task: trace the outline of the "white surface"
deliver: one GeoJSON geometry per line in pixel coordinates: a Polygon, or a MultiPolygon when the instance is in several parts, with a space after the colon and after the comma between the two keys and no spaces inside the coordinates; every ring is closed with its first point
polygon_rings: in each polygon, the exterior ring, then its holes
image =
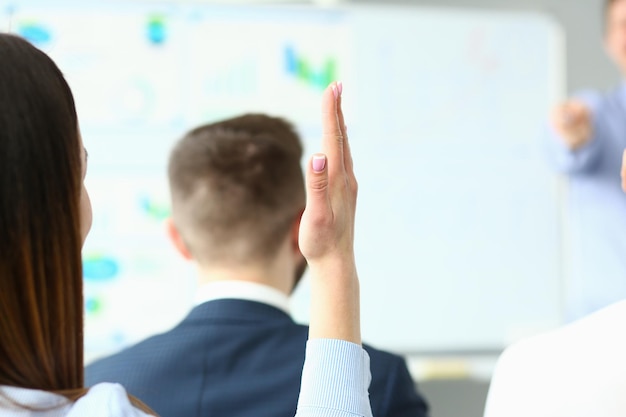
{"type": "MultiPolygon", "coordinates": [[[[99,308],[87,315],[87,355],[113,349],[175,324],[193,303],[193,273],[173,253],[159,220],[167,210],[165,164],[170,146],[185,130],[197,124],[248,111],[264,111],[292,119],[306,138],[306,155],[318,151],[320,88],[310,76],[307,82],[289,70],[289,54],[323,77],[327,63],[336,63],[333,78],[344,80],[346,110],[360,188],[356,249],[362,286],[364,338],[375,345],[400,351],[498,349],[517,336],[555,325],[560,319],[558,208],[556,187],[539,150],[538,133],[549,105],[561,91],[562,51],[559,31],[545,18],[535,15],[410,8],[343,8],[339,9],[222,7],[161,2],[156,6],[108,1],[97,6],[67,2],[50,7],[43,2],[18,2],[12,19],[13,31],[32,23],[50,32],[52,39],[41,45],[61,66],[75,92],[85,143],[91,153],[88,181],[95,208],[94,228],[84,253],[113,259],[120,269],[110,280],[87,280],[86,294],[99,308]],[[155,46],[145,32],[152,16],[166,26],[166,42],[155,46]]],[[[293,304],[298,319],[307,320],[307,287],[300,289],[293,304]]]]}
{"type": "Polygon", "coordinates": [[[532,415],[538,417],[576,417],[599,416],[615,417],[626,415],[626,356],[626,337],[622,331],[626,318],[626,302],[620,302],[556,331],[525,340],[508,348],[499,360],[491,385],[485,413],[485,417],[519,417],[532,415]]]}
{"type": "Polygon", "coordinates": [[[63,396],[46,391],[5,386],[0,388],[3,396],[0,400],[0,410],[4,417],[80,417],[88,415],[92,417],[152,417],[132,406],[127,393],[121,385],[110,383],[100,383],[90,388],[86,394],[75,402],[71,403],[63,396]],[[4,407],[6,397],[15,403],[4,407]],[[32,408],[27,410],[21,407],[15,407],[16,404],[32,408]]]}
{"type": "Polygon", "coordinates": [[[520,337],[556,325],[560,320],[560,247],[557,184],[548,171],[540,149],[539,132],[549,105],[560,94],[561,40],[559,33],[548,21],[536,16],[425,10],[388,11],[381,9],[359,13],[353,18],[356,46],[353,50],[354,78],[345,90],[352,100],[348,115],[360,123],[350,129],[360,185],[357,233],[357,253],[362,284],[363,337],[376,345],[404,352],[450,350],[497,349],[520,337]]]}

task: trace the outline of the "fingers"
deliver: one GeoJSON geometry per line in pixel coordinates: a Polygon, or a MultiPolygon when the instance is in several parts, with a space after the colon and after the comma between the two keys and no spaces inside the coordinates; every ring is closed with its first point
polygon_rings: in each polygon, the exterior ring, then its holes
{"type": "Polygon", "coordinates": [[[344,118],[342,110],[342,101],[343,85],[341,82],[337,82],[336,84],[338,92],[337,105],[337,117],[339,126],[341,133],[345,136],[346,132],[345,131],[346,127],[345,126],[344,118]]]}
{"type": "Polygon", "coordinates": [[[560,115],[561,119],[561,123],[567,126],[573,125],[577,122],[578,116],[574,111],[567,107],[563,107],[560,115]]]}
{"type": "Polygon", "coordinates": [[[332,217],[332,211],[330,201],[329,189],[328,158],[322,154],[315,154],[311,159],[308,165],[306,179],[307,194],[306,208],[313,227],[320,227],[326,224],[332,217]]]}
{"type": "Polygon", "coordinates": [[[625,191],[626,193],[626,149],[623,154],[622,165],[621,171],[622,187],[623,191],[625,191]]]}
{"type": "Polygon", "coordinates": [[[342,99],[343,85],[340,81],[339,83],[337,83],[339,91],[338,102],[338,110],[337,110],[339,126],[343,136],[344,141],[343,146],[344,165],[347,172],[351,175],[353,175],[353,162],[350,145],[344,118],[342,107],[342,99]]]}
{"type": "Polygon", "coordinates": [[[591,112],[584,102],[577,100],[569,100],[556,107],[553,112],[552,117],[552,125],[555,130],[563,141],[566,146],[571,150],[576,150],[587,143],[591,139],[592,125],[591,112]]]}
{"type": "Polygon", "coordinates": [[[568,101],[567,100],[566,105],[569,109],[571,111],[575,112],[579,114],[586,113],[587,111],[587,105],[582,101],[576,99],[572,99],[568,101]]]}
{"type": "Polygon", "coordinates": [[[588,114],[588,110],[586,106],[583,102],[576,100],[568,100],[556,106],[553,111],[553,116],[562,123],[566,124],[571,123],[587,115],[588,114]]]}
{"type": "Polygon", "coordinates": [[[327,157],[328,168],[331,176],[335,173],[343,172],[345,168],[344,157],[344,138],[338,116],[339,100],[341,89],[337,83],[333,82],[323,93],[322,102],[322,129],[323,133],[322,142],[322,151],[327,157]]]}
{"type": "Polygon", "coordinates": [[[564,124],[568,125],[572,125],[587,121],[589,114],[587,106],[582,102],[575,100],[570,100],[564,104],[561,108],[561,116],[564,124]]]}
{"type": "Polygon", "coordinates": [[[569,107],[570,106],[566,104],[559,108],[557,115],[559,124],[566,126],[571,126],[577,123],[579,118],[578,112],[573,109],[569,107]]]}

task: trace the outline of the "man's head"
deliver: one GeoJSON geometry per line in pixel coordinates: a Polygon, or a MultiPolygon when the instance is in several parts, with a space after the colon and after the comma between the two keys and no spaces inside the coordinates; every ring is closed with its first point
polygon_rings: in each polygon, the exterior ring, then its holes
{"type": "Polygon", "coordinates": [[[607,52],[625,75],[626,73],[626,0],[606,0],[605,12],[606,20],[606,24],[605,43],[607,52]]]}
{"type": "MultiPolygon", "coordinates": [[[[297,229],[300,217],[305,205],[305,186],[301,167],[302,145],[292,126],[284,120],[263,115],[246,115],[193,129],[182,139],[171,152],[168,171],[172,200],[172,214],[173,224],[187,253],[201,265],[226,267],[270,263],[288,239],[296,256],[300,256],[297,244],[297,229]]],[[[302,257],[296,272],[296,282],[304,270],[302,257]]]]}

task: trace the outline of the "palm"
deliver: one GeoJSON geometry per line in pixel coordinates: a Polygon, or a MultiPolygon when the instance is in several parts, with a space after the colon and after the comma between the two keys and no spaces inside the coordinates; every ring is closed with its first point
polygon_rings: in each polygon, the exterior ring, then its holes
{"type": "Polygon", "coordinates": [[[323,115],[324,135],[322,143],[323,151],[326,158],[326,165],[323,173],[315,173],[309,166],[309,187],[306,207],[301,219],[299,235],[299,243],[301,252],[309,262],[323,258],[331,254],[336,255],[340,253],[352,253],[353,249],[354,229],[354,221],[356,205],[357,183],[354,175],[350,150],[347,140],[341,107],[341,97],[334,102],[331,95],[324,104],[323,115]]]}

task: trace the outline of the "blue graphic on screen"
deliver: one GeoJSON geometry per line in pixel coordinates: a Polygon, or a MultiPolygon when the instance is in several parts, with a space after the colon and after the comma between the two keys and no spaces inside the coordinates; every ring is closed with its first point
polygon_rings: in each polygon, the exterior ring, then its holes
{"type": "Polygon", "coordinates": [[[32,43],[37,46],[42,46],[48,43],[52,40],[52,35],[50,30],[43,25],[38,23],[32,22],[27,23],[23,23],[19,25],[17,32],[19,35],[32,43]]]}
{"type": "Polygon", "coordinates": [[[165,19],[160,16],[153,16],[148,20],[147,31],[147,35],[148,39],[152,44],[159,45],[163,44],[167,38],[167,29],[165,19]]]}
{"type": "Polygon", "coordinates": [[[113,279],[118,275],[120,270],[119,263],[112,257],[100,255],[89,255],[84,257],[83,262],[83,275],[86,281],[107,281],[113,279]]]}

